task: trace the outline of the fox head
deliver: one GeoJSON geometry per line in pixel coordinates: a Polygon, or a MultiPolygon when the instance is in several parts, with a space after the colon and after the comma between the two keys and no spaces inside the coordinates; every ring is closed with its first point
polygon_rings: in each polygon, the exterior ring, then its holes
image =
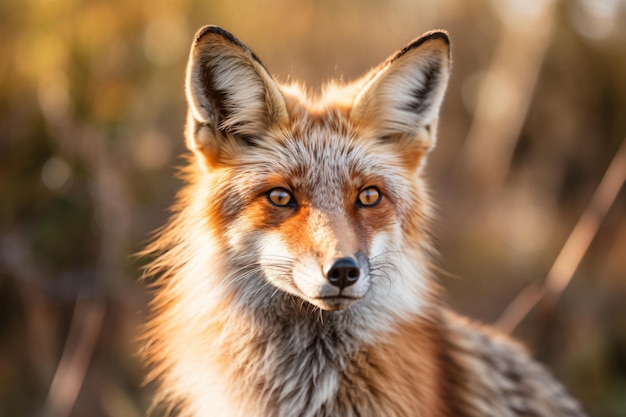
{"type": "Polygon", "coordinates": [[[192,207],[185,237],[198,260],[181,261],[201,276],[219,280],[213,284],[243,305],[263,307],[281,306],[315,306],[322,310],[368,309],[401,312],[418,311],[429,291],[427,222],[429,209],[427,191],[419,176],[426,156],[435,143],[437,119],[450,72],[449,41],[445,31],[432,31],[418,38],[352,84],[329,84],[314,98],[297,85],[279,85],[250,48],[223,29],[209,25],[198,32],[192,46],[187,70],[186,91],[189,107],[186,135],[187,146],[194,152],[197,170],[180,204],[192,207]]]}

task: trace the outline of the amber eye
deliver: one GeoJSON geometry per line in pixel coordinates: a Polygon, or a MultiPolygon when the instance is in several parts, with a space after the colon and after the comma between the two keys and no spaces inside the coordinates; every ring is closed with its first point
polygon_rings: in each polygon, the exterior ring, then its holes
{"type": "Polygon", "coordinates": [[[280,207],[286,207],[295,205],[295,200],[289,191],[282,188],[276,188],[269,191],[266,195],[269,202],[274,205],[280,207]]]}
{"type": "Polygon", "coordinates": [[[367,187],[360,192],[358,196],[358,205],[368,207],[374,206],[380,202],[381,198],[381,194],[377,187],[367,187]]]}

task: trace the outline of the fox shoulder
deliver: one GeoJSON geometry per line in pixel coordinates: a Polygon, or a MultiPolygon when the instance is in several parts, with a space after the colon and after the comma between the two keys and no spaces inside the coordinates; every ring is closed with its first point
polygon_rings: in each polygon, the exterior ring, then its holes
{"type": "Polygon", "coordinates": [[[446,358],[451,366],[449,370],[450,379],[463,410],[462,415],[489,417],[519,416],[523,415],[585,417],[580,405],[566,391],[564,387],[530,356],[524,347],[487,326],[479,325],[450,311],[445,311],[443,320],[446,336],[446,358]]]}

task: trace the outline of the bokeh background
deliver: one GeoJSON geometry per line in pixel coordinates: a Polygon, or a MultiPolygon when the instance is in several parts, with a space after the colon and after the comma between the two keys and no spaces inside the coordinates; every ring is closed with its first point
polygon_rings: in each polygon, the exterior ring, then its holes
{"type": "MultiPolygon", "coordinates": [[[[355,78],[419,34],[434,28],[447,28],[453,41],[454,68],[440,122],[438,146],[426,170],[439,208],[437,230],[441,282],[448,288],[448,303],[457,310],[488,323],[499,323],[521,339],[568,387],[594,416],[626,416],[626,194],[622,191],[602,204],[610,209],[595,234],[594,225],[602,209],[588,211],[586,232],[572,237],[570,249],[585,251],[588,238],[594,237],[579,266],[575,255],[564,260],[574,275],[560,274],[559,282],[518,325],[503,325],[502,314],[528,285],[534,285],[518,303],[531,307],[532,288],[545,289],[545,278],[626,137],[626,0],[247,0],[243,1],[211,0],[7,0],[0,2],[0,417],[39,416],[139,417],[147,411],[153,386],[142,386],[143,369],[138,358],[140,329],[150,295],[138,281],[142,261],[131,256],[165,220],[179,182],[173,175],[183,162],[184,70],[191,39],[200,26],[211,23],[227,28],[251,46],[280,80],[300,79],[315,87],[332,77],[355,78]]],[[[623,176],[625,165],[615,165],[612,173],[623,176]]]]}

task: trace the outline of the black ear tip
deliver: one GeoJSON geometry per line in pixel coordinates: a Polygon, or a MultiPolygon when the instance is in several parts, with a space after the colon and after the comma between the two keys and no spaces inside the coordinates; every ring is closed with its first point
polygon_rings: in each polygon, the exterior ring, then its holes
{"type": "Polygon", "coordinates": [[[422,40],[422,44],[423,43],[427,41],[438,39],[443,41],[448,45],[450,45],[450,40],[448,32],[444,30],[438,29],[439,30],[435,30],[427,32],[421,36],[418,40],[422,40]]]}
{"type": "Polygon", "coordinates": [[[450,39],[447,31],[443,30],[434,30],[425,33],[411,42],[405,49],[408,50],[416,48],[424,44],[435,41],[443,41],[448,49],[450,45],[450,39]]]}
{"type": "Polygon", "coordinates": [[[201,27],[196,33],[194,37],[195,42],[197,42],[207,35],[212,33],[215,34],[221,34],[222,32],[226,32],[223,28],[213,25],[206,25],[202,27],[201,27]]]}
{"type": "Polygon", "coordinates": [[[430,42],[442,42],[446,45],[440,49],[449,56],[450,52],[450,40],[448,34],[445,30],[434,30],[425,33],[408,44],[395,55],[391,58],[389,62],[392,62],[406,54],[406,53],[423,45],[430,42]]]}
{"type": "Polygon", "coordinates": [[[206,25],[199,29],[196,33],[194,37],[194,45],[200,42],[208,35],[212,34],[220,36],[225,39],[233,43],[239,44],[240,42],[236,37],[226,30],[218,26],[212,25],[206,25]]]}

